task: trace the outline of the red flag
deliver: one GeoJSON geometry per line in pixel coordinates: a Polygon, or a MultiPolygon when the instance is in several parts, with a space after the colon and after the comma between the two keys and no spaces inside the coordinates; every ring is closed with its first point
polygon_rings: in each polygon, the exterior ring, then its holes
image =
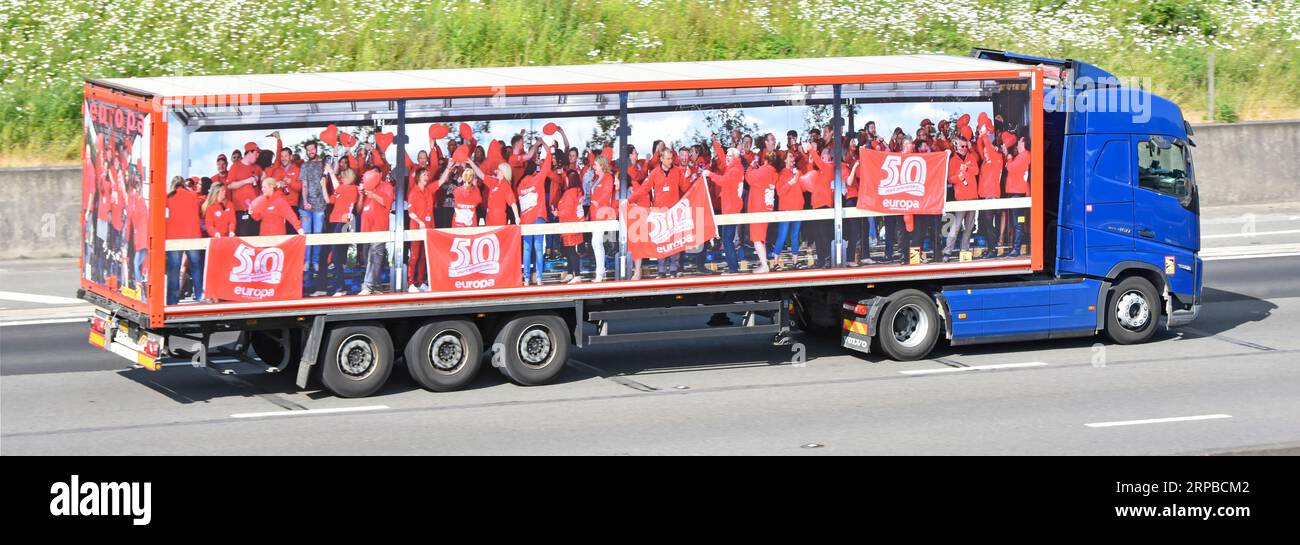
{"type": "Polygon", "coordinates": [[[426,231],[425,247],[427,254],[429,284],[433,292],[454,292],[470,290],[519,287],[522,283],[521,238],[519,225],[508,225],[474,235],[458,235],[430,229],[426,231]]]}
{"type": "Polygon", "coordinates": [[[673,206],[665,208],[651,208],[631,206],[628,213],[628,246],[633,258],[664,258],[698,246],[718,236],[706,183],[694,183],[673,206]]]}
{"type": "Polygon", "coordinates": [[[945,183],[947,175],[948,152],[920,153],[902,153],[884,152],[868,149],[860,149],[858,208],[886,214],[920,214],[933,215],[942,214],[945,198],[945,183]]]}
{"type": "Polygon", "coordinates": [[[241,302],[297,299],[302,297],[302,268],[305,252],[306,236],[298,235],[275,246],[257,247],[238,237],[209,238],[205,274],[205,292],[216,299],[241,302]]]}

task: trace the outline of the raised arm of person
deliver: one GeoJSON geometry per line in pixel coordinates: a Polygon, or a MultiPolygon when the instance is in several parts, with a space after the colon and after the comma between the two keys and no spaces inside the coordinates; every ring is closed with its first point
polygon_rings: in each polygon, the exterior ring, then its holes
{"type": "Polygon", "coordinates": [[[563,150],[566,154],[570,146],[567,136],[564,130],[561,126],[557,125],[557,130],[563,142],[562,152],[563,150]]]}
{"type": "MultiPolygon", "coordinates": [[[[528,152],[524,155],[523,160],[525,163],[534,159],[539,149],[544,145],[544,141],[540,138],[538,138],[528,152]]],[[[550,154],[547,155],[547,161],[551,160],[550,159],[550,154]]]]}
{"type": "Polygon", "coordinates": [[[473,171],[478,178],[482,180],[486,180],[487,178],[485,174],[481,169],[479,165],[475,164],[474,161],[466,161],[466,165],[473,171]]]}

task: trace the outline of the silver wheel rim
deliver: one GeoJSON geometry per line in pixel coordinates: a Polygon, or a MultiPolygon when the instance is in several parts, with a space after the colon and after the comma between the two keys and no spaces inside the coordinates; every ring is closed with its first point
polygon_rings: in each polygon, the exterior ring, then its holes
{"type": "Polygon", "coordinates": [[[897,343],[905,348],[913,348],[920,345],[928,335],[931,326],[929,316],[917,304],[907,304],[900,308],[894,317],[892,324],[892,333],[897,343]]]}
{"type": "Polygon", "coordinates": [[[1137,290],[1129,290],[1122,294],[1117,301],[1115,311],[1117,320],[1121,326],[1127,329],[1136,331],[1145,328],[1151,318],[1150,305],[1145,296],[1137,290]]]}
{"type": "Polygon", "coordinates": [[[454,374],[460,371],[464,366],[467,352],[463,338],[459,332],[452,330],[442,330],[435,335],[429,346],[427,358],[434,370],[446,374],[454,374]]]}
{"type": "Polygon", "coordinates": [[[527,328],[520,337],[518,351],[521,362],[528,367],[539,369],[549,365],[554,356],[554,348],[555,344],[551,336],[549,329],[541,325],[534,325],[527,328]]]}
{"type": "Polygon", "coordinates": [[[344,339],[336,354],[336,361],[339,369],[345,377],[354,380],[363,380],[369,377],[374,371],[376,367],[376,360],[377,348],[375,344],[369,337],[359,334],[354,334],[344,339]]]}

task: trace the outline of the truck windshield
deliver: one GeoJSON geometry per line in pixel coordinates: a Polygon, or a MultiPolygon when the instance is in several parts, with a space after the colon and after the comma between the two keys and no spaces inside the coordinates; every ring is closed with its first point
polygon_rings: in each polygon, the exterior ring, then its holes
{"type": "Polygon", "coordinates": [[[1185,145],[1181,142],[1172,142],[1161,137],[1155,136],[1141,142],[1138,147],[1138,170],[1140,187],[1176,198],[1183,207],[1193,212],[1198,212],[1196,190],[1191,168],[1191,161],[1185,145]]]}

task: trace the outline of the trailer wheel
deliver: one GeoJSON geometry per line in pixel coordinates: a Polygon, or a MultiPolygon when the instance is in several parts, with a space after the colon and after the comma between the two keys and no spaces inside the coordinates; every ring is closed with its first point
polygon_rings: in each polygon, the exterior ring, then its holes
{"type": "Polygon", "coordinates": [[[935,345],[939,336],[940,324],[938,313],[933,300],[921,291],[910,289],[898,292],[880,314],[876,336],[882,350],[891,358],[897,361],[910,361],[925,358],[935,345]]]}
{"type": "Polygon", "coordinates": [[[492,351],[492,364],[511,380],[522,385],[540,385],[549,382],[560,372],[566,363],[570,344],[568,326],[563,319],[551,312],[518,316],[507,322],[497,335],[492,351]]]}
{"type": "Polygon", "coordinates": [[[1161,304],[1159,296],[1151,282],[1140,276],[1131,276],[1122,280],[1111,291],[1106,310],[1106,335],[1117,344],[1134,344],[1148,341],[1154,335],[1161,313],[1161,304]]]}
{"type": "Polygon", "coordinates": [[[404,350],[406,365],[411,377],[424,388],[437,392],[457,391],[475,378],[481,366],[483,342],[478,328],[472,322],[461,320],[445,321],[431,322],[418,329],[410,339],[404,350]]]}
{"type": "Polygon", "coordinates": [[[383,386],[392,370],[393,362],[393,346],[387,330],[376,324],[343,325],[330,330],[324,353],[321,358],[321,379],[327,389],[338,396],[350,398],[369,396],[383,386]]]}

